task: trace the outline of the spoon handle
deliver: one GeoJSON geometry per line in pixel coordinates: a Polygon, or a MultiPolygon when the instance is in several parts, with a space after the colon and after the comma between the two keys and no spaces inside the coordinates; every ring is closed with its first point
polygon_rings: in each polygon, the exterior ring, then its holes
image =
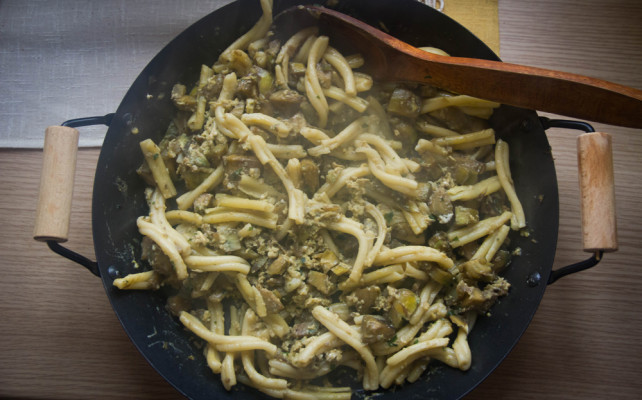
{"type": "Polygon", "coordinates": [[[407,63],[397,63],[393,75],[417,82],[425,82],[458,93],[466,94],[506,104],[614,125],[636,128],[642,128],[642,91],[625,86],[598,79],[570,73],[520,65],[484,60],[441,56],[427,53],[413,47],[404,49],[404,53],[410,56],[407,63]]]}
{"type": "Polygon", "coordinates": [[[423,51],[354,18],[339,12],[322,7],[307,5],[306,9],[331,31],[339,32],[351,41],[364,54],[369,72],[377,78],[425,83],[460,94],[465,94],[501,103],[614,125],[636,128],[642,128],[642,91],[602,80],[565,72],[487,60],[441,56],[423,51]]]}

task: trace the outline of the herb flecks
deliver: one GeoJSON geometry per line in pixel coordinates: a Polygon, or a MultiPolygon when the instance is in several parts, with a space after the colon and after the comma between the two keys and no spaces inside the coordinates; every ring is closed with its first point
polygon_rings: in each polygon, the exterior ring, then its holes
{"type": "Polygon", "coordinates": [[[387,224],[390,225],[394,216],[394,213],[391,211],[383,215],[385,219],[387,224]]]}
{"type": "Polygon", "coordinates": [[[388,346],[393,347],[397,345],[397,338],[398,340],[396,333],[392,338],[387,341],[388,346]]]}

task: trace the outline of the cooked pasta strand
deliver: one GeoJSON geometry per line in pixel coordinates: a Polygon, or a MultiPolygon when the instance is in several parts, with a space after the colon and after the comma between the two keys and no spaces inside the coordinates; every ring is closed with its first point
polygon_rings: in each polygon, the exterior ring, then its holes
{"type": "Polygon", "coordinates": [[[359,280],[364,269],[367,255],[372,245],[372,240],[364,232],[360,224],[353,220],[342,216],[337,222],[320,223],[320,224],[328,229],[346,233],[353,236],[357,239],[359,245],[358,252],[351,271],[349,279],[353,282],[357,282],[359,280]]]}
{"type": "Polygon", "coordinates": [[[433,248],[425,246],[402,246],[392,249],[387,249],[380,252],[374,261],[374,265],[387,265],[397,263],[415,261],[431,261],[436,263],[444,269],[449,269],[455,264],[447,255],[433,248]]]}
{"type": "MultiPolygon", "coordinates": [[[[450,146],[454,148],[465,146],[468,144],[472,143],[476,146],[479,146],[480,141],[490,140],[494,144],[494,137],[495,133],[493,129],[485,129],[480,131],[456,136],[450,136],[433,139],[433,143],[443,147],[444,146],[450,146]]],[[[485,142],[480,142],[485,144],[485,142]]]]}
{"type": "Polygon", "coordinates": [[[456,186],[447,190],[447,193],[452,201],[456,201],[458,200],[463,201],[476,199],[485,196],[489,195],[497,191],[502,187],[499,178],[494,176],[483,180],[473,185],[456,186]]]}
{"type": "Polygon", "coordinates": [[[262,339],[252,336],[242,336],[223,335],[212,332],[208,329],[194,316],[184,311],[180,313],[180,321],[190,330],[203,339],[215,345],[220,345],[219,349],[223,351],[229,351],[229,347],[236,346],[234,351],[253,350],[264,350],[269,354],[273,354],[277,351],[276,346],[262,339]]]}
{"type": "Polygon", "coordinates": [[[307,66],[305,76],[305,86],[307,97],[310,103],[316,111],[318,116],[318,125],[323,128],[327,125],[328,109],[328,104],[320,84],[317,72],[317,65],[328,45],[329,40],[327,36],[320,36],[315,40],[310,49],[307,59],[307,66]]]}
{"type": "Polygon", "coordinates": [[[376,257],[379,253],[384,243],[387,231],[387,226],[386,221],[384,216],[378,208],[374,205],[370,203],[366,203],[365,209],[373,218],[376,221],[378,228],[377,238],[375,244],[373,245],[364,262],[365,267],[371,266],[376,257]]]}
{"type": "Polygon", "coordinates": [[[154,271],[145,271],[145,272],[130,274],[122,278],[118,278],[114,280],[113,284],[120,289],[138,290],[142,290],[157,289],[159,285],[160,279],[159,275],[154,271]]]}
{"type": "Polygon", "coordinates": [[[421,109],[421,113],[428,113],[443,108],[453,106],[459,106],[491,108],[497,108],[500,104],[498,103],[480,99],[465,95],[457,95],[459,96],[439,97],[435,97],[423,100],[421,109]]]}
{"type": "Polygon", "coordinates": [[[368,175],[371,172],[367,165],[363,165],[359,167],[350,167],[345,169],[340,172],[339,176],[330,183],[326,181],[324,185],[320,187],[316,194],[315,193],[314,198],[318,197],[322,194],[326,194],[330,198],[334,196],[339,190],[345,186],[348,181],[368,175]]]}
{"type": "Polygon", "coordinates": [[[282,63],[286,54],[290,58],[294,56],[297,48],[309,37],[313,35],[316,35],[318,31],[318,27],[309,27],[299,31],[289,38],[286,42],[281,48],[276,58],[276,63],[282,63]]]}
{"type": "Polygon", "coordinates": [[[522,205],[517,196],[510,173],[509,163],[508,159],[509,155],[509,151],[508,144],[502,140],[498,140],[495,150],[495,162],[497,170],[497,175],[502,187],[508,198],[511,204],[512,213],[511,220],[511,227],[514,231],[520,229],[526,226],[525,217],[522,205]]]}
{"type": "Polygon", "coordinates": [[[148,166],[156,183],[157,186],[165,198],[170,198],[175,196],[177,192],[161,155],[160,149],[150,138],[140,142],[141,150],[148,166]]]}
{"type": "MultiPolygon", "coordinates": [[[[269,378],[262,375],[254,368],[254,356],[253,351],[243,351],[241,354],[242,363],[245,371],[249,378],[256,384],[262,387],[274,389],[287,389],[287,381],[283,379],[279,379],[269,378]]],[[[252,310],[248,308],[243,319],[243,325],[241,334],[247,336],[251,336],[251,331],[256,322],[256,316],[252,310]]]]}
{"type": "Polygon", "coordinates": [[[374,390],[378,388],[379,384],[378,369],[371,351],[362,342],[359,333],[352,328],[335,314],[321,306],[316,306],[312,311],[312,315],[331,332],[359,353],[366,364],[366,373],[364,374],[363,385],[365,390],[374,390]]]}
{"type": "Polygon", "coordinates": [[[498,216],[485,219],[476,223],[471,226],[463,228],[458,230],[452,231],[447,234],[452,247],[459,247],[478,239],[487,235],[501,226],[509,220],[513,213],[506,211],[498,216]]]}
{"type": "Polygon", "coordinates": [[[345,92],[340,88],[333,86],[323,90],[323,94],[328,97],[338,101],[348,106],[361,113],[367,110],[368,104],[367,100],[361,98],[357,96],[352,96],[345,92]]]}
{"type": "Polygon", "coordinates": [[[343,79],[345,94],[349,96],[355,96],[357,92],[356,87],[355,78],[351,68],[348,62],[339,51],[329,46],[322,57],[327,61],[336,69],[343,79]]]}
{"type": "Polygon", "coordinates": [[[173,243],[167,238],[165,233],[156,225],[146,221],[144,217],[139,217],[137,220],[137,225],[141,234],[147,236],[159,246],[165,255],[171,260],[178,279],[181,280],[187,278],[187,268],[183,260],[174,243],[173,243]]]}
{"type": "Polygon", "coordinates": [[[192,206],[196,198],[219,185],[223,181],[224,175],[224,169],[223,165],[219,165],[214,171],[193,190],[185,193],[176,199],[177,204],[180,210],[186,210],[192,206]]]}
{"type": "Polygon", "coordinates": [[[505,240],[510,230],[509,226],[503,225],[501,227],[488,236],[480,246],[471,259],[484,259],[487,261],[491,261],[494,256],[501,246],[505,240]]]}
{"type": "Polygon", "coordinates": [[[260,0],[262,11],[262,15],[257,23],[247,32],[240,37],[221,53],[219,59],[225,62],[228,62],[233,51],[237,49],[244,49],[252,42],[264,36],[272,23],[272,0],[260,0]]]}
{"type": "Polygon", "coordinates": [[[369,119],[366,117],[361,117],[351,123],[337,135],[331,138],[321,140],[318,146],[308,149],[308,153],[313,156],[318,156],[329,153],[333,150],[347,143],[358,136],[364,130],[364,126],[367,126],[369,119]]]}
{"type": "Polygon", "coordinates": [[[242,209],[269,213],[274,211],[274,205],[264,200],[253,200],[225,194],[220,193],[215,196],[216,205],[220,207],[225,207],[235,209],[242,209]]]}
{"type": "Polygon", "coordinates": [[[327,332],[315,337],[310,340],[303,349],[292,361],[293,365],[300,368],[307,366],[312,361],[314,356],[330,349],[340,347],[344,342],[331,332],[327,332]]]}
{"type": "Polygon", "coordinates": [[[177,225],[181,223],[186,223],[194,225],[200,225],[202,222],[202,215],[192,212],[183,210],[173,210],[165,212],[165,216],[170,225],[177,225]]]}
{"type": "Polygon", "coordinates": [[[262,113],[247,113],[242,115],[241,121],[247,125],[251,125],[258,126],[282,138],[284,138],[288,136],[292,130],[287,124],[275,118],[262,113]]]}

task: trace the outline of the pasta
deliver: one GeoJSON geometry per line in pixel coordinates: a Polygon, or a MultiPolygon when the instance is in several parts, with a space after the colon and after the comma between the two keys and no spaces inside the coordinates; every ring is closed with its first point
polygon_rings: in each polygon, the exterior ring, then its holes
{"type": "Polygon", "coordinates": [[[137,225],[142,236],[142,257],[151,268],[114,280],[119,289],[152,290],[171,285],[176,291],[168,300],[168,308],[185,327],[204,342],[203,355],[213,373],[219,374],[226,390],[241,382],[280,399],[350,399],[351,388],[316,386],[311,381],[332,373],[337,367],[355,371],[367,391],[419,380],[431,361],[467,371],[475,359],[467,340],[477,315],[486,313],[499,296],[507,295],[510,285],[498,274],[509,263],[508,235],[526,226],[526,218],[512,181],[507,143],[496,138],[486,119],[498,104],[429,87],[377,82],[357,69],[365,64],[361,55],[344,54],[311,26],[282,41],[270,32],[272,1],[260,0],[264,13],[257,25],[227,48],[213,66],[204,66],[191,91],[178,82],[171,93],[178,112],[158,144],[149,138],[141,143],[145,164],[138,170],[151,186],[146,192],[150,214],[138,217],[137,225]]]}

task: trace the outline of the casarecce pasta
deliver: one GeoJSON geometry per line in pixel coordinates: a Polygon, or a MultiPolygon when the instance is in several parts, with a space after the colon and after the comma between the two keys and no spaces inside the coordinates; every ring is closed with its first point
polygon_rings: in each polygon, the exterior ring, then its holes
{"type": "Polygon", "coordinates": [[[498,297],[508,294],[509,284],[498,274],[511,258],[506,241],[510,231],[527,226],[509,169],[508,143],[497,139],[486,120],[498,104],[445,92],[433,87],[374,81],[359,69],[365,62],[358,54],[344,53],[315,27],[306,28],[281,41],[269,31],[272,2],[260,0],[264,13],[256,26],[225,50],[213,66],[202,66],[199,80],[190,87],[177,83],[170,96],[179,110],[159,143],[148,139],[140,143],[145,162],[138,172],[148,183],[149,215],[140,216],[137,222],[142,237],[143,258],[151,268],[113,281],[121,289],[153,289],[171,285],[177,290],[168,300],[168,308],[184,326],[205,342],[203,358],[229,391],[239,381],[280,399],[349,399],[351,388],[321,386],[314,380],[342,367],[362,377],[366,391],[418,380],[431,361],[466,370],[475,361],[467,340],[478,314],[486,313],[498,297]]]}

